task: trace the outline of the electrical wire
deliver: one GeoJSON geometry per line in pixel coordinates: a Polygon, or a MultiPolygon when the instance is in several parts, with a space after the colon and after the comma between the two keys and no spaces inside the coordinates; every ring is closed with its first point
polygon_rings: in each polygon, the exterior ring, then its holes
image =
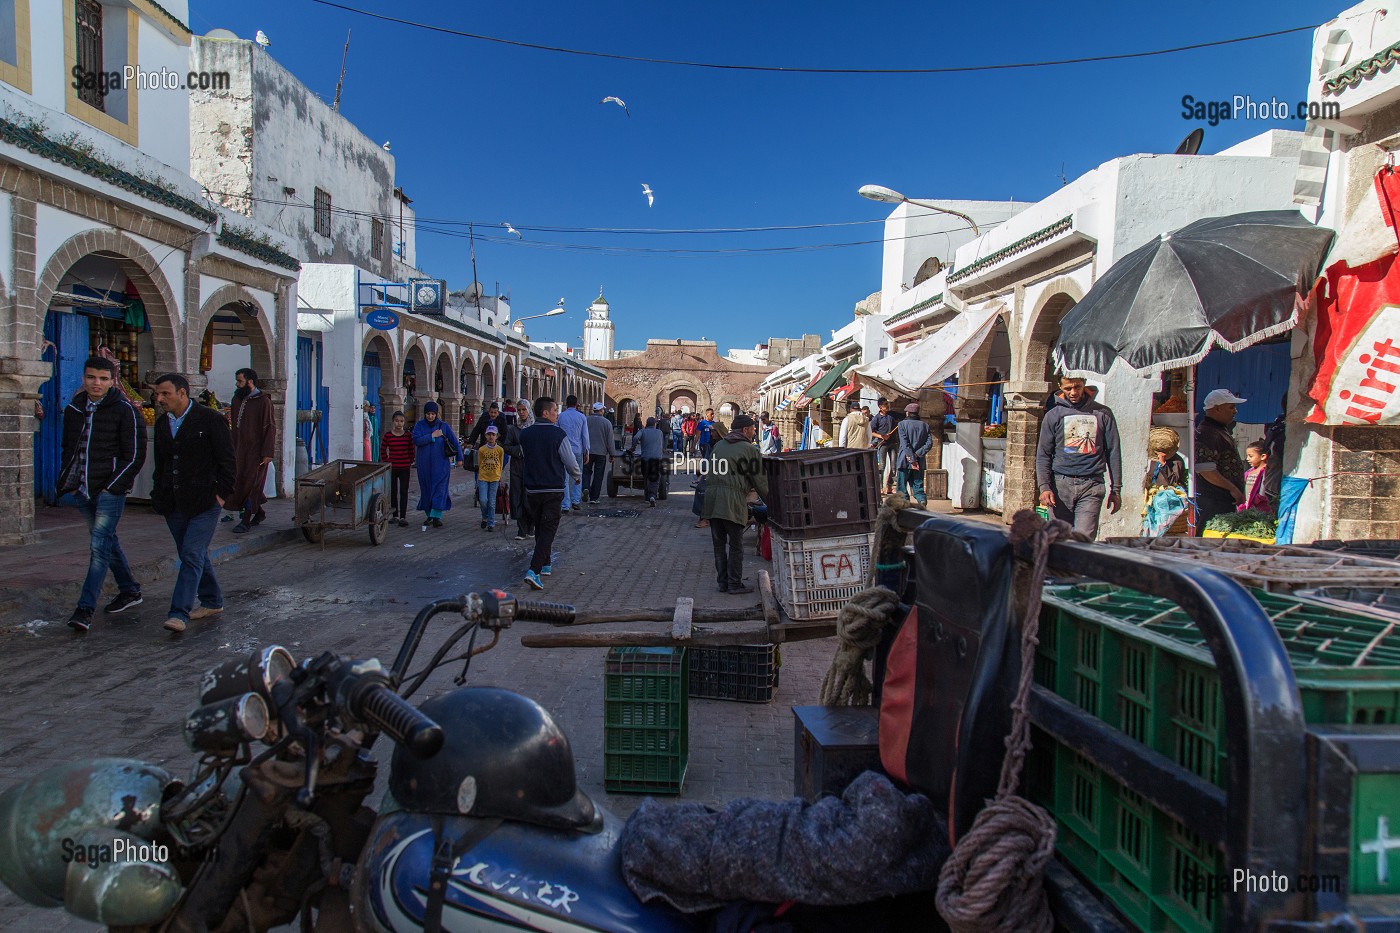
{"type": "Polygon", "coordinates": [[[382,14],[327,0],[311,0],[312,3],[383,21],[457,37],[540,51],[639,63],[735,71],[819,74],[880,75],[944,74],[1047,67],[1145,58],[1260,40],[1316,29],[1318,24],[1299,26],[1269,32],[1146,51],[1037,61],[926,68],[838,68],[732,64],[658,58],[560,47],[468,32],[447,27],[382,14]]]}

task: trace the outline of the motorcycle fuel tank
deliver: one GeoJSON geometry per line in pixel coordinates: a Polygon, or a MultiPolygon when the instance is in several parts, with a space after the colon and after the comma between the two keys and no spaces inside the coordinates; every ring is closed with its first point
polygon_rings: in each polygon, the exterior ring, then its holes
{"type": "MultiPolygon", "coordinates": [[[[528,930],[567,933],[596,930],[605,933],[691,933],[702,928],[700,920],[662,905],[644,905],[630,892],[622,878],[616,848],[621,822],[603,810],[603,830],[591,833],[552,829],[507,821],[461,856],[453,867],[443,910],[442,929],[451,933],[528,930]]],[[[433,816],[400,811],[379,817],[357,868],[354,894],[357,928],[378,933],[405,933],[422,930],[434,849],[433,816]]],[[[477,821],[468,817],[443,818],[444,833],[455,839],[477,821]]]]}

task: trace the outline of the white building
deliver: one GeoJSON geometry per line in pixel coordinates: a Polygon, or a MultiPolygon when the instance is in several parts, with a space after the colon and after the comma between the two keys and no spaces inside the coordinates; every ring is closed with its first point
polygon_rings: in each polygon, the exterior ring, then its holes
{"type": "MultiPolygon", "coordinates": [[[[212,204],[190,176],[190,94],[182,88],[191,69],[187,1],[100,3],[93,0],[10,0],[0,3],[0,274],[5,325],[0,328],[0,462],[5,466],[0,494],[13,507],[0,511],[0,544],[23,542],[34,530],[36,499],[55,502],[63,407],[81,386],[82,363],[92,351],[103,350],[117,359],[123,380],[140,405],[157,373],[184,373],[197,393],[207,381],[208,359],[226,341],[252,342],[251,361],[274,393],[286,382],[297,263],[286,237],[212,204]],[[144,76],[136,83],[103,88],[97,76],[128,67],[144,76]],[[36,400],[46,416],[36,422],[36,400]]],[[[270,485],[283,490],[290,479],[291,446],[283,442],[270,485]]],[[[133,488],[138,499],[150,493],[151,456],[133,488]]]]}
{"type": "Polygon", "coordinates": [[[587,360],[609,360],[613,359],[614,337],[614,324],[610,318],[610,306],[604,298],[601,288],[600,293],[588,310],[588,316],[584,324],[584,336],[583,358],[587,360]]]}

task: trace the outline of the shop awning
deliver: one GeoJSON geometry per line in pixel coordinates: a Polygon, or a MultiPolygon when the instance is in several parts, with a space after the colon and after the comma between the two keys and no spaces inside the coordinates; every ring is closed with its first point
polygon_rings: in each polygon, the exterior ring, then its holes
{"type": "Polygon", "coordinates": [[[804,393],[809,399],[817,399],[821,398],[840,385],[842,378],[848,369],[854,364],[856,360],[852,359],[838,363],[828,372],[811,385],[804,393]]]}
{"type": "Polygon", "coordinates": [[[955,374],[975,353],[992,329],[999,313],[1005,309],[1003,302],[996,301],[964,310],[939,330],[915,343],[907,349],[881,360],[855,368],[853,372],[857,380],[884,395],[917,398],[920,389],[935,385],[955,374]]]}
{"type": "Polygon", "coordinates": [[[823,373],[819,370],[802,388],[791,393],[779,404],[778,409],[783,410],[788,407],[795,404],[799,407],[805,406],[808,396],[808,390],[822,379],[823,373]]]}
{"type": "Polygon", "coordinates": [[[853,375],[851,379],[844,385],[834,391],[830,396],[836,401],[842,401],[854,394],[859,393],[860,384],[858,379],[853,375]]]}

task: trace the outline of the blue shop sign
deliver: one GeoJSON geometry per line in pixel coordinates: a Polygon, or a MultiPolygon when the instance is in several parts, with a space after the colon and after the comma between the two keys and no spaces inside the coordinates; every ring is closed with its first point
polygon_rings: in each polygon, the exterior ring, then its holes
{"type": "Polygon", "coordinates": [[[400,320],[396,313],[386,308],[376,308],[368,313],[365,318],[366,323],[372,328],[384,331],[391,330],[399,326],[400,320]]]}

